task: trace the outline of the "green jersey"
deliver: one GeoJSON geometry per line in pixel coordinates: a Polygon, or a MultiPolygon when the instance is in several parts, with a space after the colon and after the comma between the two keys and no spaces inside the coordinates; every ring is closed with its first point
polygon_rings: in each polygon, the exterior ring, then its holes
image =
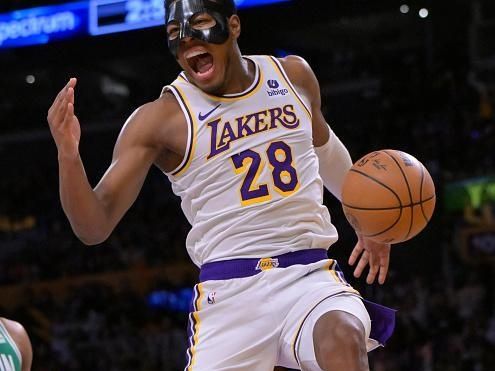
{"type": "Polygon", "coordinates": [[[21,356],[18,348],[16,344],[6,329],[2,321],[0,319],[0,371],[21,371],[21,356]]]}

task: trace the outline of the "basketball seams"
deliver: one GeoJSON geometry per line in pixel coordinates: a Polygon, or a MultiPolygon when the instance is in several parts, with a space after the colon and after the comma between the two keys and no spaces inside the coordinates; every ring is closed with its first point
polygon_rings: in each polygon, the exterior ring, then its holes
{"type": "Polygon", "coordinates": [[[377,183],[387,189],[394,194],[399,203],[399,207],[402,207],[402,203],[398,194],[390,187],[382,182],[363,172],[352,168],[348,171],[357,173],[377,183]]]}
{"type": "Polygon", "coordinates": [[[425,170],[423,166],[421,168],[421,176],[420,195],[421,204],[420,206],[422,214],[426,222],[428,223],[430,220],[426,215],[424,208],[423,203],[428,201],[434,198],[436,196],[434,195],[429,198],[430,199],[423,200],[423,193],[422,195],[423,190],[424,180],[425,180],[424,176],[424,172],[425,170]]]}
{"type": "Polygon", "coordinates": [[[428,222],[428,220],[425,214],[422,202],[423,200],[423,192],[424,174],[424,169],[422,165],[421,168],[421,174],[420,191],[420,198],[421,204],[420,206],[421,212],[425,220],[428,222]]]}
{"type": "MultiPolygon", "coordinates": [[[[405,173],[400,164],[395,157],[386,150],[381,151],[382,152],[389,156],[396,164],[398,167],[403,177],[407,187],[409,195],[410,201],[410,205],[413,205],[413,201],[412,194],[409,182],[405,173]]],[[[410,207],[411,213],[411,217],[407,234],[406,234],[405,238],[406,240],[409,236],[411,232],[413,224],[414,210],[413,206],[410,207]]]]}
{"type": "MultiPolygon", "coordinates": [[[[365,237],[372,237],[377,236],[386,232],[393,228],[400,220],[402,216],[403,208],[401,200],[399,196],[392,188],[375,178],[361,171],[352,168],[348,171],[353,172],[354,172],[363,176],[377,183],[383,187],[389,190],[396,198],[399,204],[399,206],[390,209],[399,209],[399,214],[395,221],[389,226],[385,229],[377,233],[376,233],[369,235],[365,235],[365,237]]],[[[349,207],[344,203],[342,204],[346,207],[357,209],[351,206],[349,207]]]]}
{"type": "Polygon", "coordinates": [[[417,235],[430,221],[434,210],[436,197],[433,181],[426,167],[414,157],[402,151],[387,149],[372,152],[355,162],[349,172],[344,182],[342,196],[342,204],[346,218],[353,226],[357,226],[356,230],[366,236],[378,242],[400,243],[408,240],[417,235]],[[410,212],[404,209],[409,208],[410,212]]]}
{"type": "MultiPolygon", "coordinates": [[[[378,232],[371,234],[363,234],[364,237],[375,237],[387,232],[394,227],[395,227],[400,220],[402,216],[402,213],[403,207],[393,207],[395,208],[385,209],[386,210],[395,210],[395,209],[399,210],[399,214],[395,221],[389,226],[386,228],[378,232]]],[[[362,211],[376,211],[376,209],[365,209],[362,211]]],[[[358,208],[348,207],[347,208],[356,210],[360,210],[358,208]]],[[[357,231],[361,233],[363,232],[359,231],[357,231]]],[[[344,212],[345,214],[345,210],[344,208],[344,212]]]]}
{"type": "Polygon", "coordinates": [[[385,229],[379,232],[373,234],[367,235],[364,236],[366,237],[375,237],[380,235],[388,231],[394,227],[400,220],[402,216],[402,214],[403,208],[401,207],[397,209],[399,209],[399,214],[397,218],[394,223],[385,229]]]}
{"type": "Polygon", "coordinates": [[[342,205],[346,206],[348,208],[357,210],[368,211],[366,210],[373,211],[381,211],[397,209],[401,208],[414,207],[420,205],[429,201],[435,198],[435,196],[430,196],[430,197],[419,202],[417,202],[400,206],[386,207],[361,207],[355,206],[345,203],[342,202],[342,205]]]}

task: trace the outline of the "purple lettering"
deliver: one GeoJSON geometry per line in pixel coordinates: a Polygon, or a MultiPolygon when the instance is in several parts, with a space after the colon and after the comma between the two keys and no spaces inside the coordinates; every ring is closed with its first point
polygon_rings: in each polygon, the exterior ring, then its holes
{"type": "Polygon", "coordinates": [[[276,121],[278,121],[283,125],[282,119],[280,117],[282,114],[282,109],[278,107],[274,107],[276,108],[269,109],[270,117],[271,115],[270,122],[270,130],[273,129],[277,128],[276,121]]]}
{"type": "Polygon", "coordinates": [[[252,129],[247,125],[252,115],[247,115],[249,116],[245,116],[236,118],[238,130],[238,138],[245,137],[253,134],[254,133],[252,129]],[[244,118],[246,118],[246,119],[243,123],[244,118]]]}
{"type": "Polygon", "coordinates": [[[298,127],[300,122],[295,113],[294,112],[294,106],[292,105],[285,105],[283,108],[284,115],[282,125],[287,128],[289,129],[293,129],[298,127]],[[288,119],[290,116],[291,120],[288,119]]]}
{"type": "Polygon", "coordinates": [[[265,110],[266,111],[261,111],[254,114],[255,120],[255,133],[257,133],[265,131],[269,129],[268,125],[266,124],[265,123],[264,118],[266,115],[267,111],[265,110]],[[263,124],[265,124],[264,126],[260,126],[263,124]]]}
{"type": "Polygon", "coordinates": [[[226,121],[218,144],[218,147],[223,147],[221,146],[229,145],[230,142],[236,140],[237,138],[230,124],[230,122],[226,121]]]}
{"type": "MultiPolygon", "coordinates": [[[[221,147],[219,142],[219,146],[217,146],[218,129],[218,125],[221,121],[221,118],[218,119],[207,123],[207,125],[211,130],[211,136],[210,153],[207,157],[207,160],[226,150],[230,148],[230,141],[229,141],[222,146],[221,147]]],[[[223,140],[223,133],[221,139],[220,137],[220,142],[223,140]]],[[[225,128],[224,126],[224,131],[222,132],[225,132],[225,128]]],[[[228,122],[225,124],[229,124],[228,122]]]]}

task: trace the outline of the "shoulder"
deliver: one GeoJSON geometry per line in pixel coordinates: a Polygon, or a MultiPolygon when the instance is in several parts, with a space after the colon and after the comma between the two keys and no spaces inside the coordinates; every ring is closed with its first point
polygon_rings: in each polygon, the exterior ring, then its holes
{"type": "Polygon", "coordinates": [[[289,55],[282,58],[276,58],[283,66],[286,72],[301,73],[303,74],[308,73],[312,70],[308,62],[303,58],[299,56],[295,55],[289,55]]]}
{"type": "Polygon", "coordinates": [[[26,331],[22,325],[18,322],[1,317],[0,319],[9,333],[13,339],[17,342],[17,339],[28,338],[27,332],[26,331]]]}
{"type": "Polygon", "coordinates": [[[119,136],[119,141],[123,140],[132,142],[136,141],[142,144],[153,146],[163,146],[163,138],[173,139],[174,132],[184,127],[185,118],[177,101],[171,93],[165,93],[157,99],[151,102],[145,104],[136,109],[129,117],[125,123],[119,136]]]}
{"type": "Polygon", "coordinates": [[[28,335],[26,331],[22,325],[18,322],[4,318],[0,318],[1,323],[2,322],[12,338],[15,342],[21,353],[23,366],[23,370],[30,369],[32,357],[32,348],[30,340],[28,335]]]}
{"type": "Polygon", "coordinates": [[[182,117],[182,112],[178,103],[174,96],[169,93],[165,93],[157,99],[151,102],[146,103],[138,108],[133,112],[125,123],[124,128],[129,127],[129,129],[139,126],[140,131],[144,131],[156,129],[156,126],[169,126],[172,124],[178,119],[182,117]]]}
{"type": "Polygon", "coordinates": [[[319,85],[316,77],[309,63],[302,57],[294,55],[290,55],[283,58],[278,58],[278,59],[285,71],[291,82],[309,98],[313,99],[319,97],[319,85]]]}

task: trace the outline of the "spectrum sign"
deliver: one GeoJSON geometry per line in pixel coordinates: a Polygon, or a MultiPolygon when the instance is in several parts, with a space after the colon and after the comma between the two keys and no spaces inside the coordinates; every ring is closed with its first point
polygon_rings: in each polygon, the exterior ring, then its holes
{"type": "MultiPolygon", "coordinates": [[[[49,43],[53,41],[71,38],[78,36],[94,36],[158,26],[163,25],[164,21],[164,13],[163,0],[89,0],[20,10],[0,15],[0,48],[10,48],[49,43]]],[[[290,1],[292,0],[236,0],[238,9],[290,1]]]]}
{"type": "Polygon", "coordinates": [[[69,38],[81,34],[86,34],[88,19],[87,2],[76,2],[54,6],[47,6],[28,9],[20,10],[5,14],[0,14],[0,47],[5,48],[47,43],[51,41],[69,38]]]}

